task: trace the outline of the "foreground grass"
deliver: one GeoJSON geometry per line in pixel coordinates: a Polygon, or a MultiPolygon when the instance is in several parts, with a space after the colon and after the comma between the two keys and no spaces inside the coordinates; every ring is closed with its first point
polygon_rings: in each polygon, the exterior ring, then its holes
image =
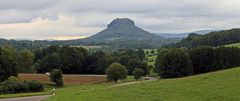
{"type": "Polygon", "coordinates": [[[51,97],[46,101],[240,101],[240,67],[237,68],[211,73],[200,75],[183,78],[173,79],[168,79],[155,81],[136,84],[117,87],[106,89],[101,89],[101,88],[109,86],[108,84],[99,84],[79,86],[60,89],[57,90],[56,96],[51,97]],[[92,89],[93,88],[96,90],[83,92],[77,92],[88,89],[92,89]]]}

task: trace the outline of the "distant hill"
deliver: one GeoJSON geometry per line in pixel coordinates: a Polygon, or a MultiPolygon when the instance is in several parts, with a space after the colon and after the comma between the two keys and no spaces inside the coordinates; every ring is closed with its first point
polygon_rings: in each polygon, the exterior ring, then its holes
{"type": "Polygon", "coordinates": [[[201,34],[201,35],[216,31],[218,30],[200,30],[198,31],[191,32],[181,33],[154,33],[157,35],[161,36],[165,38],[185,38],[190,34],[192,33],[201,34]]]}
{"type": "Polygon", "coordinates": [[[134,21],[131,20],[127,18],[116,18],[118,19],[114,19],[107,27],[107,28],[100,32],[92,36],[82,39],[67,41],[68,43],[72,44],[77,44],[81,43],[91,45],[108,45],[117,48],[156,48],[166,44],[174,43],[179,40],[171,39],[165,39],[165,38],[154,34],[144,30],[140,28],[135,25],[134,21]]]}
{"type": "Polygon", "coordinates": [[[117,18],[110,23],[106,29],[94,35],[84,39],[85,41],[94,42],[107,42],[117,40],[128,38],[127,39],[139,40],[150,39],[160,39],[160,40],[164,39],[164,38],[151,33],[144,30],[136,26],[134,22],[131,20],[126,18],[122,18],[122,19],[117,18]]]}
{"type": "Polygon", "coordinates": [[[189,34],[189,36],[181,41],[175,44],[175,46],[180,47],[188,47],[205,46],[218,46],[225,45],[229,44],[236,43],[240,42],[240,29],[238,28],[235,29],[227,30],[212,32],[209,33],[204,35],[196,34],[195,33],[189,34]]]}

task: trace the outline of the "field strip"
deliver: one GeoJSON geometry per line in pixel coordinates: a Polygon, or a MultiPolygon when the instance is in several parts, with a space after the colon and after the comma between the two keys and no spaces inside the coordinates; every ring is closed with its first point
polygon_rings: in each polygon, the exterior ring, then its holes
{"type": "Polygon", "coordinates": [[[86,92],[90,92],[102,90],[109,89],[111,88],[123,86],[136,84],[140,83],[153,81],[158,80],[157,78],[153,77],[146,77],[150,80],[138,81],[136,81],[124,83],[111,86],[103,88],[101,88],[96,90],[95,91],[93,87],[91,90],[83,90],[75,92],[72,92],[77,95],[77,94],[86,92]]]}

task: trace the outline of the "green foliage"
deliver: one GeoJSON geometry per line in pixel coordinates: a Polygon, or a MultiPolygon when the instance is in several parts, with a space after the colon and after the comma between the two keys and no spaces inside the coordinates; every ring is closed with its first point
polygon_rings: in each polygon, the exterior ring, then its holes
{"type": "Polygon", "coordinates": [[[191,50],[185,49],[162,49],[159,54],[156,60],[155,67],[154,71],[160,74],[162,78],[167,78],[172,76],[174,77],[178,77],[187,76],[192,74],[190,71],[193,70],[193,74],[197,74],[205,73],[220,70],[226,69],[238,66],[240,66],[240,49],[236,47],[214,47],[216,48],[205,46],[201,46],[203,47],[198,47],[190,49],[191,50]],[[190,56],[190,60],[188,59],[188,55],[190,56]],[[167,74],[172,74],[170,75],[167,74]]]}
{"type": "Polygon", "coordinates": [[[196,47],[198,48],[193,48],[189,53],[191,58],[194,72],[194,74],[204,73],[213,71],[225,69],[230,68],[237,66],[240,66],[240,49],[235,47],[220,47],[216,48],[208,47],[196,47]]]}
{"type": "Polygon", "coordinates": [[[109,53],[101,51],[90,52],[80,47],[61,46],[57,46],[56,45],[52,46],[49,46],[49,47],[38,50],[35,51],[35,57],[34,62],[35,60],[34,66],[36,71],[39,73],[51,72],[54,69],[60,69],[65,74],[104,74],[107,67],[114,62],[118,62],[125,66],[127,66],[128,62],[132,59],[136,59],[139,60],[144,59],[145,55],[144,51],[142,49],[136,50],[129,50],[127,49],[116,51],[113,53],[109,53]]]}
{"type": "Polygon", "coordinates": [[[141,77],[144,75],[144,71],[143,70],[139,68],[135,68],[133,72],[134,79],[138,80],[142,78],[141,77]]]}
{"type": "Polygon", "coordinates": [[[33,92],[38,92],[43,91],[43,84],[39,83],[41,82],[33,81],[22,81],[15,77],[11,76],[9,79],[0,83],[0,94],[18,93],[33,92]]]}
{"type": "Polygon", "coordinates": [[[105,72],[107,76],[107,79],[110,81],[115,81],[116,82],[120,79],[126,79],[127,75],[127,71],[126,67],[121,65],[122,64],[116,63],[114,63],[110,65],[109,68],[107,68],[105,72]]]}
{"type": "Polygon", "coordinates": [[[60,69],[62,65],[61,63],[60,56],[59,57],[58,53],[51,53],[53,54],[46,55],[42,60],[39,65],[40,68],[36,68],[36,70],[40,73],[50,72],[54,69],[60,69]]]}
{"type": "Polygon", "coordinates": [[[144,60],[145,58],[145,53],[143,49],[138,49],[137,54],[137,56],[141,59],[139,60],[144,60]]]}
{"type": "Polygon", "coordinates": [[[33,72],[33,63],[34,57],[33,53],[28,50],[23,50],[19,52],[18,51],[17,60],[19,60],[15,62],[17,62],[17,68],[19,72],[24,73],[28,73],[33,72]]]}
{"type": "Polygon", "coordinates": [[[132,75],[135,68],[139,68],[143,70],[143,74],[144,76],[148,75],[150,70],[147,64],[147,63],[141,61],[139,60],[133,59],[129,61],[127,66],[128,74],[131,75],[132,75]]]}
{"type": "Polygon", "coordinates": [[[39,92],[44,90],[44,85],[41,83],[37,81],[33,80],[31,81],[24,81],[25,84],[29,87],[29,91],[34,92],[39,92]]]}
{"type": "Polygon", "coordinates": [[[220,70],[234,67],[239,66],[240,66],[240,49],[236,47],[218,47],[220,48],[215,48],[214,51],[214,62],[213,67],[217,68],[214,70],[220,70]]]}
{"type": "Polygon", "coordinates": [[[39,49],[45,47],[51,43],[52,42],[46,41],[39,41],[35,40],[37,41],[22,40],[9,40],[1,39],[0,37],[0,46],[5,45],[10,45],[14,47],[15,49],[20,50],[26,50],[35,51],[33,50],[39,49]]]}
{"type": "Polygon", "coordinates": [[[181,49],[177,49],[173,48],[175,49],[163,49],[159,54],[156,61],[155,68],[157,68],[158,74],[163,78],[169,78],[182,77],[192,75],[193,70],[192,69],[191,61],[188,54],[183,50],[181,49]]]}
{"type": "Polygon", "coordinates": [[[45,101],[75,101],[80,99],[84,101],[108,101],[112,99],[115,101],[240,101],[239,93],[240,95],[240,76],[239,78],[240,72],[240,67],[235,67],[237,68],[210,73],[183,78],[169,79],[164,79],[155,81],[139,83],[130,85],[120,86],[115,87],[110,89],[103,89],[107,86],[113,86],[111,85],[103,84],[81,85],[82,86],[69,87],[62,89],[57,90],[56,95],[49,98],[45,101]],[[72,93],[77,91],[81,91],[86,88],[89,89],[94,88],[94,91],[89,91],[82,93],[72,93]]]}
{"type": "Polygon", "coordinates": [[[151,50],[151,54],[155,54],[155,50],[151,50]]]}
{"type": "Polygon", "coordinates": [[[214,70],[213,65],[215,59],[214,56],[214,49],[211,47],[198,47],[193,49],[189,52],[189,56],[190,55],[193,67],[193,70],[194,74],[197,74],[209,72],[214,70]]]}
{"type": "Polygon", "coordinates": [[[149,51],[146,51],[146,55],[150,54],[149,53],[149,51]]]}
{"type": "Polygon", "coordinates": [[[213,32],[203,35],[194,34],[194,33],[189,35],[186,39],[184,39],[176,44],[175,46],[180,47],[188,47],[192,48],[190,47],[205,46],[217,46],[226,45],[228,44],[240,42],[240,38],[239,33],[240,33],[240,29],[230,29],[232,30],[227,30],[215,32],[213,32]]]}
{"type": "Polygon", "coordinates": [[[56,69],[55,69],[53,70],[52,70],[49,77],[50,77],[51,81],[55,83],[57,87],[58,86],[63,86],[63,81],[62,76],[63,78],[62,73],[60,70],[56,69]]]}
{"type": "Polygon", "coordinates": [[[127,55],[122,55],[124,56],[120,56],[119,59],[119,63],[123,65],[123,66],[127,66],[128,63],[131,59],[131,57],[127,55]]]}
{"type": "Polygon", "coordinates": [[[224,46],[228,47],[235,47],[240,48],[240,43],[235,43],[226,45],[224,46]]]}
{"type": "Polygon", "coordinates": [[[82,72],[83,67],[82,65],[85,57],[87,57],[87,50],[84,49],[80,47],[78,47],[62,46],[62,47],[54,45],[55,46],[50,46],[46,48],[40,50],[36,50],[35,53],[35,69],[40,73],[50,72],[54,69],[61,69],[64,73],[75,74],[80,72],[81,70],[82,72]]]}
{"type": "Polygon", "coordinates": [[[21,80],[18,78],[14,76],[10,76],[7,80],[16,82],[20,82],[21,80]]]}
{"type": "Polygon", "coordinates": [[[11,48],[6,48],[0,47],[0,61],[1,59],[0,64],[0,82],[6,80],[8,77],[13,76],[17,76],[18,72],[16,68],[16,63],[14,59],[14,55],[12,54],[15,54],[15,50],[14,52],[11,48]]]}

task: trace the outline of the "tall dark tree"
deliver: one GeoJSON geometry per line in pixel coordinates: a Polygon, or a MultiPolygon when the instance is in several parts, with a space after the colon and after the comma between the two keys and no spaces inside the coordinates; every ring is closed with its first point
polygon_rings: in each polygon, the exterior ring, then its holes
{"type": "Polygon", "coordinates": [[[138,49],[137,54],[137,56],[141,59],[139,60],[144,60],[145,58],[145,53],[143,49],[138,49]]]}
{"type": "Polygon", "coordinates": [[[123,65],[123,66],[127,66],[128,63],[131,59],[131,57],[127,55],[122,55],[124,56],[120,56],[119,59],[119,63],[123,65]]]}
{"type": "Polygon", "coordinates": [[[215,69],[213,65],[215,59],[214,58],[214,49],[211,47],[198,47],[193,49],[192,49],[189,54],[190,54],[191,59],[193,67],[193,70],[194,74],[206,73],[207,72],[214,71],[215,69]]]}
{"type": "Polygon", "coordinates": [[[63,46],[59,51],[59,53],[58,51],[62,64],[63,69],[62,67],[63,74],[64,73],[68,73],[73,74],[80,73],[78,72],[83,70],[83,69],[82,65],[84,60],[84,57],[86,57],[84,53],[80,50],[85,50],[85,49],[78,47],[63,46]]]}
{"type": "Polygon", "coordinates": [[[182,77],[192,75],[193,71],[192,68],[191,61],[187,53],[181,49],[167,49],[169,50],[164,50],[160,52],[157,58],[156,65],[155,63],[155,68],[158,68],[158,72],[161,77],[164,78],[169,78],[182,77]]]}
{"type": "Polygon", "coordinates": [[[44,57],[42,61],[40,62],[40,66],[39,67],[41,68],[36,68],[36,70],[40,73],[50,72],[54,69],[61,69],[62,65],[60,58],[61,57],[57,54],[59,53],[53,53],[51,54],[50,54],[44,57]]]}
{"type": "Polygon", "coordinates": [[[135,68],[138,68],[143,70],[143,74],[144,76],[149,74],[149,68],[147,64],[147,63],[134,59],[133,59],[129,61],[127,66],[128,74],[131,75],[132,75],[135,68]]]}
{"type": "Polygon", "coordinates": [[[0,47],[0,82],[1,82],[7,79],[8,77],[13,76],[17,76],[18,74],[18,72],[16,68],[16,63],[11,56],[12,53],[10,53],[12,52],[6,49],[3,49],[3,47],[0,47]]]}
{"type": "Polygon", "coordinates": [[[17,60],[18,60],[17,63],[17,68],[19,72],[24,73],[28,73],[33,72],[33,64],[34,56],[32,52],[28,50],[23,50],[19,52],[18,51],[17,60]]]}

